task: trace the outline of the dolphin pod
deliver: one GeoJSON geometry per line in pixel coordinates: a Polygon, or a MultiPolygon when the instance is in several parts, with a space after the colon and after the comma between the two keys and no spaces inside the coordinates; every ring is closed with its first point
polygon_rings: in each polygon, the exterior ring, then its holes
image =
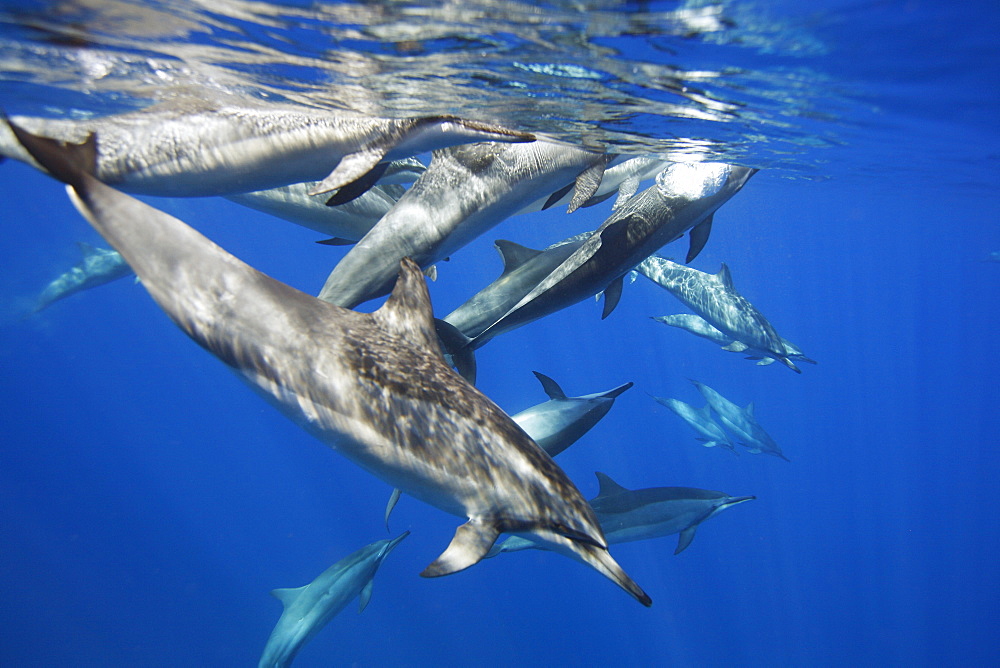
{"type": "Polygon", "coordinates": [[[379,310],[369,315],[340,308],[287,286],[246,265],[179,220],[102,183],[89,172],[95,168],[99,136],[75,146],[31,134],[10,123],[10,127],[37,163],[66,184],[73,203],[89,222],[128,262],[158,305],[193,340],[222,361],[281,412],[342,455],[394,487],[448,513],[466,518],[445,551],[420,573],[428,578],[454,573],[474,565],[485,556],[501,533],[534,537],[554,550],[590,565],[648,607],[652,601],[610,555],[596,516],[570,479],[500,408],[449,368],[438,348],[427,287],[416,262],[403,258],[392,294],[379,310]]]}

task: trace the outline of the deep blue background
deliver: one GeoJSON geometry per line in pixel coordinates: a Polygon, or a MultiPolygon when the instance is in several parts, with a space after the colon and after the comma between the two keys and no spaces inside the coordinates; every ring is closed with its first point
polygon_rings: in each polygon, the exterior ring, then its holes
{"type": "MultiPolygon", "coordinates": [[[[363,616],[350,607],[304,648],[295,665],[783,665],[985,665],[997,663],[998,530],[996,505],[1000,422],[996,333],[1000,328],[1000,265],[980,261],[1000,245],[996,95],[949,76],[957,101],[975,97],[981,104],[950,114],[940,96],[863,134],[831,154],[825,181],[795,179],[780,171],[761,171],[716,217],[713,238],[693,266],[711,272],[727,261],[737,287],[818,364],[798,376],[777,364],[763,368],[647,317],[684,311],[668,294],[642,278],[627,288],[617,312],[601,322],[599,305],[589,301],[497,339],[480,351],[480,388],[511,413],[546,399],[530,371],[541,370],[574,396],[635,382],[601,424],[558,459],[589,498],[596,493],[595,469],[606,472],[626,487],[694,486],[759,497],[704,524],[689,550],[674,557],[675,538],[615,546],[613,554],[655,600],[647,611],[595,572],[553,553],[525,552],[500,557],[452,577],[426,581],[416,575],[446,546],[459,520],[406,498],[396,507],[392,532],[413,531],[385,563],[363,616]],[[741,405],[754,400],[758,417],[791,460],[702,449],[686,426],[644,393],[702,403],[687,378],[702,380],[741,405]],[[857,165],[890,164],[894,145],[922,158],[888,170],[855,169],[857,165]]],[[[0,458],[0,665],[253,666],[281,610],[269,589],[304,585],[337,559],[386,534],[381,518],[389,488],[325,448],[274,411],[170,323],[139,286],[125,280],[69,299],[26,321],[17,318],[47,281],[77,261],[74,240],[99,242],[54,181],[10,161],[0,166],[3,213],[0,344],[3,439],[0,458]]],[[[250,264],[313,294],[343,251],[313,244],[317,235],[224,201],[156,201],[250,264]]],[[[444,315],[500,272],[490,240],[505,237],[536,248],[598,225],[609,212],[606,206],[566,215],[559,210],[512,219],[439,266],[440,278],[431,287],[436,313],[444,315]]],[[[856,77],[870,66],[860,51],[857,62],[839,65],[856,77]]],[[[970,57],[985,68],[974,81],[985,82],[997,63],[970,57]]],[[[886,79],[886,108],[898,87],[886,79]]],[[[687,248],[677,243],[663,251],[680,257],[687,248]]]]}

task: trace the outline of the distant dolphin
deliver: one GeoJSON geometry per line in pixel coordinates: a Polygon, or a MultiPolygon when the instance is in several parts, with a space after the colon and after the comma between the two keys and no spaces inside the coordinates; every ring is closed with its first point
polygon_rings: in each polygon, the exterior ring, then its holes
{"type": "Polygon", "coordinates": [[[659,248],[691,231],[691,258],[703,247],[715,211],[739,191],[756,170],[718,163],[672,164],[657,175],[656,184],[635,196],[609,218],[568,258],[504,315],[482,332],[477,338],[486,339],[524,325],[603,291],[605,296],[603,317],[607,317],[615,308],[621,295],[623,276],[659,248]]]}
{"type": "Polygon", "coordinates": [[[791,360],[792,351],[787,349],[783,340],[769,321],[744,297],[735,288],[727,265],[723,263],[719,272],[715,275],[699,271],[655,255],[648,258],[635,268],[638,272],[665,289],[724,334],[780,361],[797,373],[802,373],[791,360]]]}
{"type": "Polygon", "coordinates": [[[711,418],[711,407],[708,403],[701,409],[697,409],[686,403],[677,399],[652,396],[654,400],[666,407],[683,419],[686,423],[704,437],[697,439],[706,447],[721,446],[737,455],[735,447],[721,426],[711,418]]]}
{"type": "Polygon", "coordinates": [[[447,257],[519,210],[524,202],[569,185],[578,187],[577,199],[585,201],[597,186],[608,159],[604,154],[546,141],[537,141],[525,144],[478,143],[456,146],[436,151],[428,168],[382,220],[346,254],[330,274],[318,296],[325,301],[348,308],[389,293],[396,278],[401,257],[409,257],[425,268],[447,257]]]}
{"type": "Polygon", "coordinates": [[[500,408],[447,367],[438,347],[427,287],[416,263],[404,258],[394,292],[380,310],[369,315],[336,307],[267,277],[223,250],[182,222],[100,182],[84,170],[93,164],[93,146],[70,146],[32,135],[11,124],[20,141],[52,175],[69,183],[68,192],[82,214],[127,260],[157,303],[185,333],[225,363],[284,414],[325,443],[388,484],[451,514],[467,517],[444,552],[421,573],[426,577],[442,576],[468,568],[481,560],[501,533],[536,536],[559,551],[592,566],[648,606],[652,601],[611,557],[593,512],[569,478],[500,408]]]}
{"type": "Polygon", "coordinates": [[[397,538],[377,541],[364,547],[335,563],[307,585],[297,588],[272,590],[271,594],[282,602],[284,609],[268,640],[258,664],[259,668],[284,668],[290,665],[305,643],[311,639],[355,597],[359,597],[361,612],[365,609],[372,595],[373,580],[381,564],[389,554],[410,532],[406,531],[397,538]]]}
{"type": "MultiPolygon", "coordinates": [[[[667,325],[683,329],[691,333],[714,342],[722,347],[725,351],[747,354],[746,359],[757,361],[757,365],[762,366],[771,364],[775,361],[773,357],[769,357],[769,352],[755,349],[743,342],[736,340],[720,331],[699,315],[693,314],[677,314],[665,316],[653,316],[652,319],[667,325]]],[[[816,361],[806,357],[796,345],[781,337],[782,344],[787,352],[787,357],[791,360],[816,364],[816,361]]]]}
{"type": "Polygon", "coordinates": [[[498,240],[493,243],[501,256],[504,266],[502,273],[497,279],[478,292],[437,323],[442,345],[461,374],[474,385],[476,378],[476,364],[473,352],[491,339],[478,337],[487,327],[505,314],[545,277],[581,246],[588,235],[577,235],[539,251],[505,240],[498,240]]]}
{"type": "Polygon", "coordinates": [[[629,382],[607,391],[574,397],[567,397],[557,383],[547,376],[536,371],[534,373],[541,383],[550,400],[531,407],[512,416],[513,420],[541,447],[551,456],[555,457],[575,442],[600,421],[612,407],[616,398],[634,385],[629,382]]]}
{"type": "Polygon", "coordinates": [[[96,247],[83,242],[77,242],[83,257],[79,263],[49,283],[39,296],[32,312],[37,312],[57,301],[87,289],[93,288],[133,274],[132,270],[117,251],[96,247]]]}
{"type": "MultiPolygon", "coordinates": [[[[720,492],[684,487],[666,487],[630,490],[619,485],[604,473],[596,472],[600,487],[598,496],[590,501],[605,533],[608,542],[613,544],[662,537],[676,533],[680,534],[674,554],[678,554],[689,546],[699,525],[726,509],[756,498],[752,496],[733,497],[720,492]]],[[[531,538],[511,537],[491,550],[488,556],[531,548],[549,549],[531,538]]]]}
{"type": "Polygon", "coordinates": [[[786,461],[790,461],[782,452],[781,448],[756,420],[753,414],[753,403],[749,404],[745,409],[738,406],[727,399],[710,387],[698,381],[690,380],[704,397],[723,423],[727,427],[742,439],[742,444],[748,448],[751,453],[764,453],[773,455],[786,461]]]}
{"type": "MultiPolygon", "coordinates": [[[[63,119],[15,116],[11,120],[31,133],[67,143],[83,144],[93,133],[99,135],[94,169],[97,179],[130,193],[174,197],[225,195],[263,190],[295,183],[322,180],[312,193],[329,192],[363,177],[383,161],[389,161],[456,144],[480,141],[532,141],[533,135],[473,121],[444,116],[415,119],[383,119],[290,104],[251,105],[248,101],[213,101],[190,97],[158,103],[142,110],[91,119],[63,119]]],[[[39,166],[19,144],[4,124],[0,123],[0,154],[39,166]]]]}
{"type": "Polygon", "coordinates": [[[994,251],[989,253],[983,261],[986,262],[992,262],[996,263],[1000,262],[1000,251],[994,251]]]}

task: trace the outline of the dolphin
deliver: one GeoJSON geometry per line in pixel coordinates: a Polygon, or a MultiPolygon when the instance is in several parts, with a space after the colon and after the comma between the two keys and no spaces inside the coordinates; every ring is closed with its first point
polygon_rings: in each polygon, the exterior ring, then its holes
{"type": "Polygon", "coordinates": [[[756,454],[761,452],[773,455],[787,461],[791,461],[783,454],[781,449],[773,439],[759,424],[753,415],[754,409],[753,402],[744,409],[736,405],[708,386],[695,380],[691,380],[723,423],[727,427],[742,439],[741,444],[748,448],[750,452],[756,454]]]}
{"type": "MultiPolygon", "coordinates": [[[[752,496],[733,497],[721,492],[685,487],[665,487],[631,490],[622,487],[605,474],[596,472],[600,487],[598,496],[590,501],[600,522],[609,543],[620,543],[662,537],[676,533],[680,534],[674,554],[679,554],[690,545],[700,524],[728,508],[756,498],[752,496]]],[[[493,548],[488,556],[531,548],[549,549],[531,538],[511,537],[493,548]]]]}
{"type": "MultiPolygon", "coordinates": [[[[714,342],[727,351],[747,354],[746,359],[755,360],[759,366],[770,365],[776,360],[772,357],[768,357],[768,352],[755,349],[743,342],[736,340],[720,331],[700,316],[695,314],[676,314],[665,316],[653,316],[652,319],[663,324],[683,329],[691,333],[714,342]]],[[[781,336],[782,344],[787,352],[788,359],[813,364],[818,362],[805,356],[797,346],[781,336]]]]}
{"type": "Polygon", "coordinates": [[[396,538],[376,541],[356,551],[332,565],[307,585],[297,588],[275,589],[270,593],[283,603],[283,611],[268,640],[258,664],[259,668],[283,668],[289,666],[303,646],[312,638],[355,597],[359,597],[360,611],[364,611],[371,598],[374,578],[382,563],[389,554],[410,532],[406,531],[396,538]]]}
{"type": "Polygon", "coordinates": [[[503,316],[476,337],[489,338],[531,322],[603,291],[605,295],[603,317],[608,317],[620,299],[624,275],[663,245],[679,238],[690,229],[692,237],[690,259],[703,247],[715,211],[739,191],[756,170],[719,163],[673,163],[657,175],[656,184],[630,199],[592,234],[577,251],[554,270],[503,316]]]}
{"type": "MultiPolygon", "coordinates": [[[[671,162],[654,156],[640,156],[626,157],[622,156],[615,159],[614,164],[609,164],[602,177],[599,186],[592,196],[580,206],[587,207],[599,204],[611,196],[618,194],[612,210],[617,210],[636,192],[641,181],[652,178],[671,162]]],[[[524,213],[543,209],[569,202],[571,193],[567,191],[561,198],[555,201],[550,197],[537,200],[518,213],[524,213]]]]}
{"type": "Polygon", "coordinates": [[[491,339],[478,336],[488,327],[522,299],[534,286],[580,247],[589,234],[575,236],[541,250],[531,249],[507,240],[497,240],[493,243],[501,256],[504,267],[500,276],[437,323],[442,346],[462,375],[472,383],[476,383],[476,366],[474,351],[491,339]]]}
{"type": "Polygon", "coordinates": [[[80,262],[48,284],[38,297],[32,313],[36,313],[56,301],[85,290],[117,280],[133,273],[129,266],[118,252],[110,249],[98,248],[83,242],[77,242],[83,258],[80,262]]]}
{"type": "Polygon", "coordinates": [[[277,409],[327,445],[393,487],[449,513],[466,518],[446,550],[420,574],[429,578],[458,572],[479,562],[502,532],[536,536],[557,551],[589,564],[648,607],[652,601],[612,558],[593,512],[566,474],[502,410],[448,367],[437,344],[428,289],[418,266],[408,258],[400,262],[400,279],[386,303],[374,314],[359,313],[331,305],[269,277],[235,258],[181,221],[100,182],[86,170],[93,167],[93,139],[81,147],[34,136],[11,123],[12,130],[40,164],[55,177],[68,183],[70,198],[89,222],[130,264],[154,300],[187,335],[226,364],[277,409]]]}
{"type": "MultiPolygon", "coordinates": [[[[634,384],[630,382],[608,391],[569,398],[554,380],[536,371],[536,375],[551,400],[524,410],[510,417],[528,434],[531,439],[552,457],[558,455],[578,440],[606,415],[613,405],[616,398],[634,384]]],[[[396,488],[390,496],[384,514],[387,530],[390,515],[400,497],[400,491],[396,488]]]]}
{"type": "Polygon", "coordinates": [[[697,439],[706,447],[722,446],[737,455],[735,447],[721,426],[712,419],[710,405],[706,404],[702,409],[697,409],[686,403],[677,399],[652,396],[653,399],[676,414],[703,437],[697,439]]]}
{"type": "Polygon", "coordinates": [[[659,256],[654,255],[646,259],[636,267],[638,272],[665,289],[724,334],[754,350],[764,352],[767,356],[778,360],[797,373],[802,372],[789,357],[794,353],[786,347],[784,342],[771,323],[744,297],[734,287],[728,266],[724,262],[719,272],[714,275],[681,265],[659,256]]]}
{"type": "MultiPolygon", "coordinates": [[[[288,184],[322,180],[311,192],[316,194],[337,189],[365,176],[382,162],[408,157],[439,148],[472,141],[532,141],[533,135],[473,121],[444,116],[410,119],[383,119],[290,104],[254,105],[245,99],[237,102],[186,97],[163,102],[138,111],[87,119],[67,119],[15,116],[10,119],[29,132],[65,143],[83,144],[93,133],[101,137],[96,153],[95,176],[101,181],[133,194],[175,197],[226,195],[263,190],[288,184]]],[[[5,124],[0,124],[0,154],[40,166],[18,143],[5,124]]]]}
{"type": "Polygon", "coordinates": [[[409,257],[425,268],[447,257],[518,210],[524,201],[575,183],[578,190],[576,198],[584,202],[596,188],[608,158],[605,154],[547,141],[536,141],[525,144],[504,144],[492,142],[461,145],[435,151],[428,169],[399,200],[390,212],[345,255],[330,274],[318,296],[325,301],[348,308],[389,293],[396,278],[400,258],[409,257]]]}
{"type": "Polygon", "coordinates": [[[531,407],[512,416],[513,420],[541,447],[553,458],[569,447],[600,421],[612,407],[616,398],[631,387],[633,383],[629,382],[607,391],[574,397],[568,397],[554,380],[534,370],[535,375],[541,383],[546,394],[550,397],[549,401],[531,407]]]}
{"type": "Polygon", "coordinates": [[[981,261],[986,262],[1000,263],[1000,251],[992,251],[981,261]]]}

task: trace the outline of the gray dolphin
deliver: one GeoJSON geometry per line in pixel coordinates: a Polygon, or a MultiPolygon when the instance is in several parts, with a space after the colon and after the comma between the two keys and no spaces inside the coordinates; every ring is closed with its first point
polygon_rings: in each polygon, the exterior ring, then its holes
{"type": "Polygon", "coordinates": [[[457,146],[435,151],[427,170],[400,199],[390,212],[344,256],[331,273],[319,294],[322,300],[351,309],[366,301],[389,293],[396,278],[400,258],[409,257],[425,268],[447,257],[521,208],[523,201],[577,183],[579,200],[586,200],[597,186],[608,157],[604,154],[545,141],[523,144],[480,143],[457,146]]]}
{"type": "MultiPolygon", "coordinates": [[[[726,351],[747,354],[746,359],[757,361],[757,365],[762,366],[771,364],[776,360],[766,351],[758,350],[741,341],[736,340],[720,331],[699,315],[693,314],[676,314],[665,316],[653,316],[652,319],[663,324],[679,328],[718,344],[726,351]]],[[[816,364],[816,361],[804,356],[800,348],[781,336],[782,344],[787,352],[787,357],[791,360],[816,364]]]]}
{"type": "Polygon", "coordinates": [[[568,397],[554,380],[534,370],[534,372],[550,399],[544,403],[533,406],[512,416],[513,420],[541,447],[551,456],[555,457],[575,442],[600,421],[612,407],[616,398],[634,384],[629,382],[607,391],[574,397],[568,397]]]}
{"type": "Polygon", "coordinates": [[[524,325],[603,291],[605,298],[603,317],[608,317],[619,301],[624,275],[656,250],[691,230],[693,255],[703,246],[715,211],[739,191],[756,170],[718,163],[672,164],[657,175],[656,184],[631,199],[600,226],[575,253],[554,270],[503,316],[478,336],[488,338],[524,325]]]}
{"type": "Polygon", "coordinates": [[[442,346],[460,373],[471,383],[476,383],[476,365],[474,351],[493,338],[479,336],[487,327],[505,314],[545,277],[581,246],[589,234],[575,236],[541,250],[534,250],[506,240],[498,240],[493,243],[501,256],[504,266],[501,275],[437,323],[442,346]]]}
{"type": "Polygon", "coordinates": [[[755,419],[753,403],[749,404],[746,408],[742,408],[727,399],[712,388],[698,381],[691,380],[718,416],[722,423],[742,439],[742,444],[748,448],[751,453],[764,453],[773,455],[786,461],[790,461],[783,453],[780,447],[755,419]]]}
{"type": "Polygon", "coordinates": [[[410,532],[406,531],[395,539],[380,540],[363,547],[332,565],[311,582],[303,587],[271,590],[271,594],[283,603],[283,611],[268,640],[258,664],[259,668],[283,668],[289,666],[303,646],[312,638],[355,597],[359,597],[360,612],[366,608],[372,595],[373,580],[381,564],[389,554],[410,532]]]}
{"type": "Polygon", "coordinates": [[[38,297],[32,312],[37,312],[49,306],[54,302],[82,291],[105,284],[132,274],[132,270],[117,251],[103,248],[98,248],[83,242],[78,242],[82,257],[80,262],[48,284],[38,297]]]}
{"type": "Polygon", "coordinates": [[[335,450],[390,485],[451,514],[469,519],[457,529],[449,547],[421,573],[427,577],[447,575],[477,564],[502,532],[537,536],[556,550],[589,564],[647,606],[652,601],[610,556],[593,511],[564,472],[498,406],[447,367],[438,347],[427,286],[417,264],[404,258],[394,292],[378,312],[366,314],[339,308],[287,286],[246,265],[180,221],[96,180],[85,169],[93,166],[93,140],[82,146],[70,146],[32,135],[11,124],[19,139],[52,175],[70,184],[67,189],[76,207],[134,269],[155,301],[187,335],[229,366],[241,378],[288,417],[335,450]]]}
{"type": "Polygon", "coordinates": [[[728,267],[724,262],[716,275],[702,272],[654,255],[646,259],[635,268],[638,272],[665,289],[724,334],[752,348],[780,361],[797,373],[802,373],[790,358],[793,353],[785,345],[784,341],[763,314],[735,289],[728,267]]]}
{"type": "MultiPolygon", "coordinates": [[[[596,472],[600,487],[598,496],[590,501],[600,522],[609,543],[621,543],[656,538],[679,533],[679,539],[674,554],[679,554],[690,545],[700,524],[728,508],[756,498],[752,496],[733,497],[721,492],[685,487],[665,487],[629,490],[619,485],[604,473],[596,472]]],[[[493,548],[488,556],[531,548],[549,549],[530,538],[512,537],[493,548]]]]}
{"type": "Polygon", "coordinates": [[[737,454],[735,447],[722,427],[711,418],[711,407],[708,403],[701,409],[696,409],[692,406],[677,399],[653,396],[651,395],[653,399],[676,414],[703,437],[697,439],[706,447],[721,446],[737,454]]]}
{"type": "MultiPolygon", "coordinates": [[[[596,192],[580,206],[591,206],[602,202],[612,195],[618,194],[612,210],[620,208],[637,191],[641,181],[654,177],[671,162],[654,156],[620,156],[607,166],[596,192]]],[[[535,211],[570,202],[571,193],[567,192],[555,202],[551,197],[537,200],[523,209],[519,213],[535,211]]]]}
{"type": "MultiPolygon", "coordinates": [[[[257,191],[295,183],[322,180],[312,193],[327,192],[346,185],[368,174],[381,162],[412,156],[430,150],[472,141],[531,141],[534,135],[446,116],[415,119],[382,119],[289,104],[252,106],[246,99],[236,102],[185,97],[154,105],[139,111],[81,120],[16,116],[11,119],[29,132],[63,142],[81,144],[94,133],[101,137],[96,153],[96,178],[127,192],[160,196],[211,196],[257,191]]],[[[0,154],[39,166],[4,125],[0,123],[0,154]]]]}

